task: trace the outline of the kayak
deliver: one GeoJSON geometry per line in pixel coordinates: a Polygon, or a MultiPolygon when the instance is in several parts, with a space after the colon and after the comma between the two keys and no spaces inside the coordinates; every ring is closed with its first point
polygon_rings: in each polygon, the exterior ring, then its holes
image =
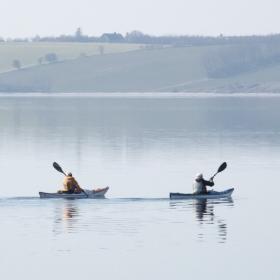
{"type": "Polygon", "coordinates": [[[39,192],[40,199],[41,198],[56,198],[75,199],[82,199],[89,198],[93,199],[98,198],[105,198],[105,195],[109,189],[109,187],[105,187],[107,188],[103,188],[94,190],[88,190],[84,189],[85,193],[84,192],[78,193],[69,194],[67,193],[53,193],[39,192]]]}
{"type": "Polygon", "coordinates": [[[170,193],[170,199],[210,199],[225,198],[230,197],[234,190],[234,188],[230,188],[230,189],[223,191],[220,192],[212,190],[210,192],[209,190],[207,194],[193,194],[175,193],[170,193]]]}

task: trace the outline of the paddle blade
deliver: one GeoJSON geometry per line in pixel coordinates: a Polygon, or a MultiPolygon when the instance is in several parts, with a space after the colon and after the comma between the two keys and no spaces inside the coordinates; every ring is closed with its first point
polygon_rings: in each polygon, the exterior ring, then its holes
{"type": "Polygon", "coordinates": [[[53,163],[53,167],[59,172],[64,174],[65,175],[64,171],[62,169],[58,163],[54,162],[53,163]]]}
{"type": "Polygon", "coordinates": [[[221,172],[227,168],[227,163],[225,162],[223,162],[218,169],[217,173],[221,172]]]}

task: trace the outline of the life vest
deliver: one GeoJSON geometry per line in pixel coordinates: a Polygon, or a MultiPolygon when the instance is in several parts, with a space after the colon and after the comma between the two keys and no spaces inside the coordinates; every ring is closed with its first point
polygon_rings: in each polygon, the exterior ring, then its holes
{"type": "Polygon", "coordinates": [[[205,193],[207,191],[205,186],[203,182],[203,180],[197,181],[196,179],[193,184],[193,192],[194,194],[198,194],[205,193]]]}
{"type": "Polygon", "coordinates": [[[64,179],[63,184],[65,192],[66,191],[73,191],[77,188],[79,188],[79,186],[77,182],[74,177],[70,176],[66,176],[64,179]]]}

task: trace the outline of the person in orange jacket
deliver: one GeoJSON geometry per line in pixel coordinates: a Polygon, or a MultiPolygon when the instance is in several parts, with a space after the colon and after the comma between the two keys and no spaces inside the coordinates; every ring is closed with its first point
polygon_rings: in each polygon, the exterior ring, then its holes
{"type": "Polygon", "coordinates": [[[65,177],[63,181],[64,190],[62,191],[65,193],[81,193],[82,191],[82,190],[78,183],[72,175],[72,174],[70,171],[65,177]]]}

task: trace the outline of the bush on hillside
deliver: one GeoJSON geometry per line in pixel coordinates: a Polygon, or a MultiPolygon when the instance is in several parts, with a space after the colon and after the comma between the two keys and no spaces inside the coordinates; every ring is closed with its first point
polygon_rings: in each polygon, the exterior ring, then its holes
{"type": "Polygon", "coordinates": [[[58,58],[56,54],[57,53],[49,53],[45,55],[45,60],[50,63],[52,63],[57,62],[58,58]]]}
{"type": "Polygon", "coordinates": [[[21,64],[20,60],[16,59],[14,61],[13,59],[12,66],[18,70],[21,69],[21,64]]]}

